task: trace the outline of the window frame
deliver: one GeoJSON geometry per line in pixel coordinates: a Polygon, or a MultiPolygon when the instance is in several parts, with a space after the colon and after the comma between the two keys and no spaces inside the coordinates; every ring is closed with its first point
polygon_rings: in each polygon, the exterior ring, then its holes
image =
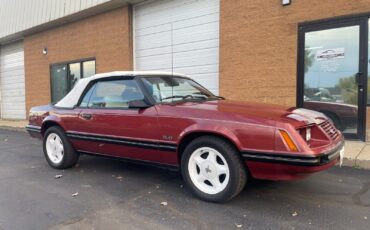
{"type": "Polygon", "coordinates": [[[148,108],[154,105],[149,97],[147,92],[140,81],[138,81],[138,78],[134,76],[111,76],[113,77],[108,77],[100,79],[98,79],[90,81],[82,93],[75,108],[80,109],[102,110],[138,110],[141,108],[134,108],[126,107],[128,108],[120,107],[112,107],[104,108],[106,107],[100,108],[88,107],[89,102],[90,104],[91,94],[88,101],[87,106],[81,106],[82,101],[85,96],[90,90],[91,88],[95,88],[92,93],[95,91],[96,87],[95,87],[97,83],[106,81],[125,80],[134,80],[137,84],[144,97],[144,101],[148,104],[148,108]]]}
{"type": "Polygon", "coordinates": [[[68,61],[56,63],[53,63],[49,65],[50,92],[50,100],[52,104],[58,103],[56,102],[58,101],[53,101],[53,87],[52,68],[55,66],[60,66],[64,65],[66,66],[67,76],[67,87],[69,90],[70,92],[71,88],[71,76],[69,75],[70,69],[69,65],[72,64],[79,63],[80,65],[80,78],[82,79],[84,74],[83,65],[84,62],[93,61],[95,61],[95,74],[96,72],[96,59],[95,57],[91,57],[89,58],[79,59],[68,61]]]}

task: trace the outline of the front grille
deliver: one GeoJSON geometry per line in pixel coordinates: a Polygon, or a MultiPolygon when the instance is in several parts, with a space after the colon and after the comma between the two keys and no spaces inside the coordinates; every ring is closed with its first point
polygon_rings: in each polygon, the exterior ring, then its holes
{"type": "Polygon", "coordinates": [[[339,136],[339,132],[331,122],[327,121],[326,121],[322,123],[321,122],[320,126],[331,138],[333,140],[337,139],[339,136]]]}

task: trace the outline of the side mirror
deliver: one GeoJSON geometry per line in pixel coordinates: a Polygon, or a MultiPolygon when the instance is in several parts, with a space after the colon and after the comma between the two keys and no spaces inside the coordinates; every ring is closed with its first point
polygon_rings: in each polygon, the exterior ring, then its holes
{"type": "Polygon", "coordinates": [[[136,108],[140,109],[143,108],[147,108],[151,106],[148,104],[143,100],[133,100],[135,101],[130,101],[128,104],[129,108],[136,108]]]}

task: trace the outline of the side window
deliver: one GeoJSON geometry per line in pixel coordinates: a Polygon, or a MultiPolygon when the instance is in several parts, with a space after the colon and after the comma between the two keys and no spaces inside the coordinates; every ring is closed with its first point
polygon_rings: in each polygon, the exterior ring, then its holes
{"type": "Polygon", "coordinates": [[[101,81],[96,84],[91,94],[88,105],[89,108],[128,108],[129,101],[143,100],[144,96],[135,80],[112,80],[110,81],[101,81]]]}
{"type": "Polygon", "coordinates": [[[87,107],[88,105],[89,100],[96,86],[96,83],[91,87],[90,88],[84,96],[79,106],[80,107],[87,107]]]}

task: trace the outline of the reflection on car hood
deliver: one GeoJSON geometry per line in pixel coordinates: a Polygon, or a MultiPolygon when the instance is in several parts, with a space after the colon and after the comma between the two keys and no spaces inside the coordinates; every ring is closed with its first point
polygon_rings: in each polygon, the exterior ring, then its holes
{"type": "Polygon", "coordinates": [[[229,100],[220,100],[216,101],[208,101],[200,103],[194,102],[179,103],[174,106],[177,108],[181,108],[181,115],[184,117],[194,117],[212,119],[217,119],[239,121],[249,121],[255,123],[272,121],[274,122],[278,121],[291,123],[293,126],[298,127],[314,123],[319,124],[325,119],[325,115],[321,113],[310,110],[271,104],[254,102],[245,102],[229,100]],[[214,113],[204,113],[206,112],[203,110],[214,111],[214,113]]]}
{"type": "Polygon", "coordinates": [[[323,120],[327,119],[325,115],[323,113],[307,109],[301,108],[297,108],[292,111],[292,112],[293,113],[286,116],[290,118],[299,121],[304,121],[304,120],[310,124],[319,124],[324,121],[323,120]]]}

